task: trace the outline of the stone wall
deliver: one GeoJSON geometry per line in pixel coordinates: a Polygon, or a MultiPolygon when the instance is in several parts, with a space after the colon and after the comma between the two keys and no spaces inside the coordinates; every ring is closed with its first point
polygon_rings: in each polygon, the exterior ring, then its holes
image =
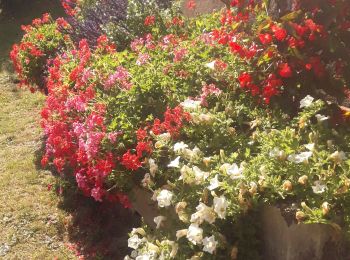
{"type": "Polygon", "coordinates": [[[196,5],[195,9],[191,10],[190,11],[187,7],[187,3],[190,1],[188,0],[184,0],[182,6],[182,11],[185,16],[189,17],[193,17],[200,14],[210,13],[214,11],[220,10],[225,7],[225,4],[220,0],[195,0],[196,4],[196,5]]]}

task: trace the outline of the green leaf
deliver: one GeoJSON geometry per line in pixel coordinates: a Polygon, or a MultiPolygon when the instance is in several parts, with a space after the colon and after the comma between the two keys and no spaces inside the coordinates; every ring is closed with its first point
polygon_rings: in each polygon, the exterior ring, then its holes
{"type": "Polygon", "coordinates": [[[301,14],[301,10],[297,10],[299,11],[295,11],[287,14],[280,18],[281,20],[282,21],[286,21],[284,22],[294,20],[301,14]]]}

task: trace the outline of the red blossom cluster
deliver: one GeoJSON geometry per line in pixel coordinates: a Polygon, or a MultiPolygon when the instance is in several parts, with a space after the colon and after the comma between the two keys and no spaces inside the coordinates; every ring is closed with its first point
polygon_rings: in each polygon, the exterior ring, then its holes
{"type": "Polygon", "coordinates": [[[306,77],[312,82],[315,78],[324,84],[333,85],[346,85],[346,73],[341,69],[350,66],[345,57],[350,56],[350,51],[342,46],[346,36],[350,18],[350,3],[345,1],[321,3],[324,9],[320,8],[320,3],[313,1],[306,2],[298,1],[286,16],[274,20],[269,17],[258,26],[253,22],[260,16],[264,14],[268,7],[258,1],[232,0],[231,5],[235,10],[229,9],[223,12],[221,19],[222,27],[212,31],[211,35],[217,44],[227,46],[232,54],[240,58],[243,64],[247,65],[247,71],[243,71],[238,79],[241,87],[255,96],[260,96],[266,103],[270,103],[271,98],[285,91],[289,92],[289,85],[293,84],[304,83],[306,77]],[[335,46],[330,46],[330,41],[334,44],[337,37],[339,53],[335,51],[335,46]],[[334,78],[326,83],[321,80],[334,78]],[[327,15],[332,16],[326,19],[327,15]],[[288,80],[293,77],[293,81],[288,80]],[[257,10],[261,10],[260,14],[257,10]]]}
{"type": "Polygon", "coordinates": [[[42,68],[45,64],[49,55],[55,51],[51,48],[57,48],[59,44],[57,42],[57,46],[50,46],[50,47],[40,44],[49,40],[50,35],[46,35],[44,30],[40,29],[45,25],[51,26],[51,25],[55,26],[50,15],[46,13],[41,18],[37,18],[33,20],[31,25],[22,25],[21,27],[24,32],[26,32],[20,44],[14,44],[10,53],[10,57],[12,61],[15,70],[20,80],[20,85],[29,86],[30,90],[34,93],[36,85],[43,85],[43,81],[45,80],[41,74],[43,73],[42,68]]]}
{"type": "MultiPolygon", "coordinates": [[[[118,163],[117,157],[112,150],[104,149],[103,142],[107,142],[114,145],[121,132],[108,132],[105,122],[106,110],[106,106],[102,103],[96,101],[96,95],[97,87],[93,80],[93,73],[90,66],[91,58],[91,51],[86,40],[82,40],[79,44],[79,48],[71,51],[55,58],[49,69],[49,76],[47,81],[48,95],[45,106],[42,111],[42,124],[46,137],[46,152],[41,164],[45,165],[52,160],[55,167],[61,174],[72,170],[79,188],[88,196],[92,196],[95,200],[100,201],[104,199],[115,200],[120,200],[128,208],[130,205],[125,195],[119,192],[107,192],[105,184],[106,179],[116,167],[118,163]],[[66,66],[72,63],[76,65],[70,71],[67,76],[66,66]]],[[[103,45],[106,51],[110,51],[109,44],[106,44],[104,36],[100,38],[101,49],[103,45]]]]}

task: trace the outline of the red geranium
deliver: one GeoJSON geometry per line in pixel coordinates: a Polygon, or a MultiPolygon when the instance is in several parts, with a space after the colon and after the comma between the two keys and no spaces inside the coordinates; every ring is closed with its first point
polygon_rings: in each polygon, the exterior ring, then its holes
{"type": "Polygon", "coordinates": [[[272,41],[272,36],[270,34],[266,33],[265,34],[261,33],[263,34],[259,34],[259,38],[262,44],[270,44],[272,41]]]}
{"type": "Polygon", "coordinates": [[[284,78],[290,78],[292,75],[292,71],[288,63],[282,63],[281,65],[280,63],[279,70],[279,75],[284,78]]]}

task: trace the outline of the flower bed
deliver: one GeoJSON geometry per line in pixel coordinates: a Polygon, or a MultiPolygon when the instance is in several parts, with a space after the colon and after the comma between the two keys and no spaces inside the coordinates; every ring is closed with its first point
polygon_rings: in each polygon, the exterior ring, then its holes
{"type": "MultiPolygon", "coordinates": [[[[302,2],[292,7],[290,13],[277,18],[270,15],[265,2],[233,0],[229,9],[191,19],[186,18],[172,8],[142,17],[143,31],[134,31],[127,46],[119,47],[121,34],[91,35],[91,39],[82,39],[72,32],[89,22],[88,17],[81,21],[85,9],[74,1],[64,1],[66,9],[74,23],[63,20],[34,22],[35,29],[29,29],[21,44],[31,49],[15,46],[11,55],[23,85],[37,84],[39,89],[47,89],[47,100],[42,112],[42,124],[46,137],[46,152],[41,164],[53,164],[60,174],[74,176],[78,187],[87,196],[92,196],[97,201],[107,200],[118,201],[130,208],[130,202],[127,193],[136,187],[142,186],[152,192],[154,201],[158,204],[160,215],[155,218],[156,230],[146,226],[132,231],[129,246],[134,249],[130,257],[138,259],[202,259],[214,257],[220,259],[258,259],[256,238],[255,210],[265,204],[275,205],[282,202],[292,205],[294,221],[309,223],[334,223],[342,215],[344,223],[348,223],[349,210],[346,206],[349,199],[349,123],[350,113],[347,105],[349,98],[350,41],[349,37],[350,5],[345,1],[302,2]],[[48,75],[39,84],[37,70],[48,75]],[[44,41],[38,41],[38,34],[44,33],[44,41]]],[[[127,12],[131,12],[137,4],[131,1],[127,12]]],[[[188,7],[195,8],[195,3],[189,0],[188,7]]]]}

